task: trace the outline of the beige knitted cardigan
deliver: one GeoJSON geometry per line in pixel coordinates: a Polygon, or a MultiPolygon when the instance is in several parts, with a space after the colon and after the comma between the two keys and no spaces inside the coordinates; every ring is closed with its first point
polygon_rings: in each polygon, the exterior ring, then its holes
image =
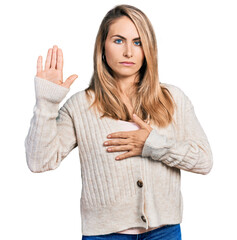
{"type": "Polygon", "coordinates": [[[62,161],[74,148],[78,147],[81,170],[82,187],[80,203],[81,221],[81,229],[82,235],[97,235],[113,233],[133,227],[155,227],[165,224],[177,224],[182,222],[183,202],[181,191],[181,169],[187,171],[200,174],[209,174],[213,164],[211,148],[207,138],[195,114],[194,108],[190,100],[181,89],[174,85],[163,83],[163,86],[167,87],[173,96],[177,106],[174,116],[175,121],[163,129],[151,124],[152,130],[145,142],[141,156],[134,156],[117,162],[114,157],[119,156],[118,152],[107,152],[103,142],[108,140],[107,135],[114,132],[123,131],[118,121],[107,117],[100,119],[99,112],[88,108],[90,104],[85,97],[85,90],[74,93],[59,110],[59,104],[71,90],[44,79],[35,76],[35,92],[36,100],[28,133],[25,140],[26,159],[29,168],[32,172],[37,173],[56,169],[62,161]]]}

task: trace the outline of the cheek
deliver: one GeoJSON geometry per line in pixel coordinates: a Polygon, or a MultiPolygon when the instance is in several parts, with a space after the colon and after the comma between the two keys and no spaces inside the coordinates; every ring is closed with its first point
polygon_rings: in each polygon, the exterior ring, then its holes
{"type": "Polygon", "coordinates": [[[133,50],[134,56],[137,62],[143,62],[144,56],[144,52],[142,47],[134,46],[133,50]]]}
{"type": "Polygon", "coordinates": [[[117,55],[116,48],[114,48],[111,44],[107,44],[106,46],[105,44],[105,53],[107,61],[108,62],[114,62],[115,60],[117,55]]]}
{"type": "Polygon", "coordinates": [[[119,68],[119,66],[118,62],[120,61],[119,58],[119,51],[115,48],[112,48],[108,49],[106,56],[106,59],[107,63],[112,70],[117,71],[115,70],[119,68]]]}
{"type": "Polygon", "coordinates": [[[142,49],[140,49],[140,51],[138,53],[139,59],[142,64],[144,60],[144,53],[142,49]]]}
{"type": "Polygon", "coordinates": [[[111,63],[115,62],[116,56],[115,52],[113,50],[109,49],[106,54],[106,58],[107,62],[111,62],[111,63]]]}

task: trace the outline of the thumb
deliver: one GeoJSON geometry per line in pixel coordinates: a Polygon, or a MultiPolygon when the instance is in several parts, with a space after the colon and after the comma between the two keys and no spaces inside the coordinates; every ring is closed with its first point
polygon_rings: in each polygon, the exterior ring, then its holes
{"type": "Polygon", "coordinates": [[[63,85],[68,88],[70,88],[70,87],[75,80],[78,76],[79,75],[74,74],[70,76],[69,76],[65,81],[63,85]]]}

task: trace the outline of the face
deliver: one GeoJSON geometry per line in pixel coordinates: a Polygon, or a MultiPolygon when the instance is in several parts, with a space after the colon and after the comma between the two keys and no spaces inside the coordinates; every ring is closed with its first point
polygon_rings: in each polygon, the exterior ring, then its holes
{"type": "Polygon", "coordinates": [[[133,22],[128,18],[128,17],[124,16],[117,19],[114,23],[110,25],[108,34],[105,43],[105,56],[107,63],[112,70],[117,78],[125,78],[134,76],[134,77],[138,74],[141,67],[143,63],[144,58],[144,54],[138,32],[133,22]]]}

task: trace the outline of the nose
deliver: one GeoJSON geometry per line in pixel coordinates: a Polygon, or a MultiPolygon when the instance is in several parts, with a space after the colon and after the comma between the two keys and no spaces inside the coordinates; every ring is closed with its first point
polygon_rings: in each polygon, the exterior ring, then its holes
{"type": "Polygon", "coordinates": [[[131,58],[133,55],[132,51],[132,47],[131,44],[127,43],[123,46],[125,46],[124,49],[124,55],[123,53],[124,57],[126,57],[131,58]]]}

